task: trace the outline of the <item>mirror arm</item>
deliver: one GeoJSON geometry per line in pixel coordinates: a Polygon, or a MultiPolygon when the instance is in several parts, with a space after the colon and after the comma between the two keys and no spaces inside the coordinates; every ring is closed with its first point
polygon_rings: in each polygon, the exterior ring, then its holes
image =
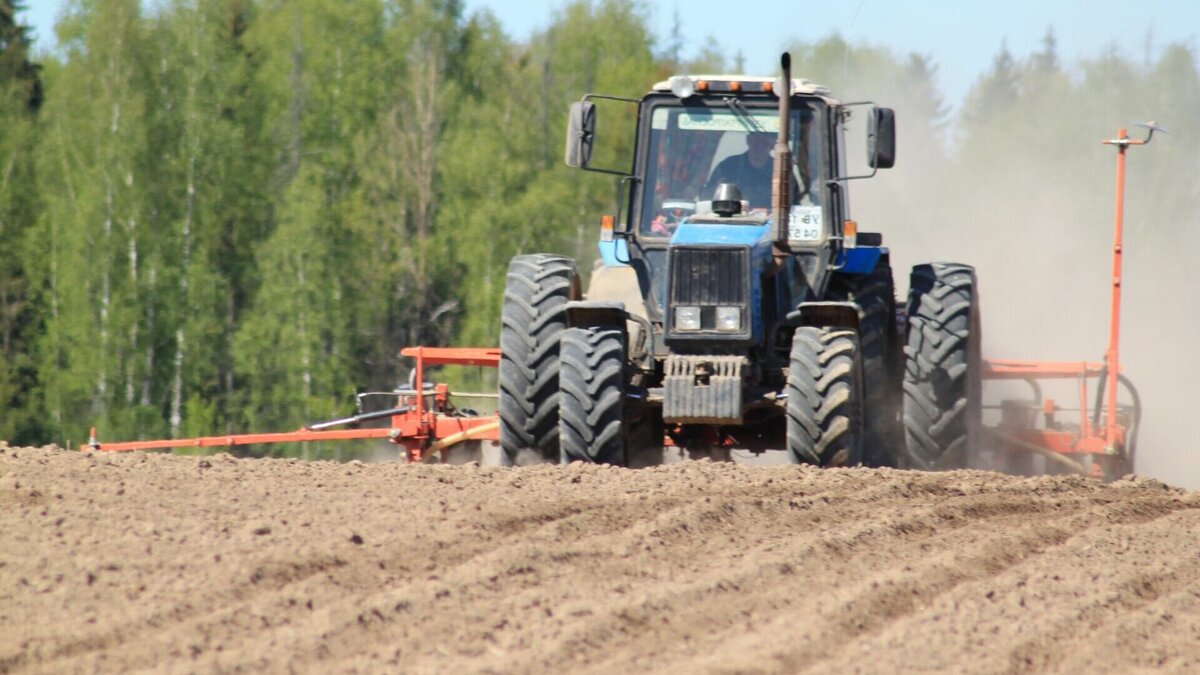
{"type": "Polygon", "coordinates": [[[631,173],[624,171],[610,169],[598,168],[587,166],[583,167],[579,167],[581,170],[624,177],[630,178],[635,176],[631,173]]]}
{"type": "Polygon", "coordinates": [[[640,103],[640,99],[631,98],[606,95],[594,94],[589,93],[583,96],[580,102],[586,102],[592,99],[599,99],[610,100],[634,103],[640,103]]]}
{"type": "MultiPolygon", "coordinates": [[[[849,180],[866,179],[872,178],[878,173],[878,168],[876,165],[869,174],[846,176],[840,176],[826,180],[826,185],[835,189],[840,186],[834,187],[834,184],[849,180]]],[[[845,103],[841,104],[842,110],[848,113],[847,109],[851,107],[867,105],[874,106],[874,101],[864,100],[845,103]]],[[[876,153],[878,156],[878,149],[876,153]]]]}
{"type": "Polygon", "coordinates": [[[828,187],[843,181],[861,179],[866,179],[873,178],[878,172],[878,167],[873,167],[872,171],[868,174],[848,176],[841,176],[830,179],[825,182],[828,187]]]}
{"type": "MultiPolygon", "coordinates": [[[[581,102],[588,102],[593,99],[597,99],[610,100],[637,104],[641,103],[640,99],[589,93],[582,97],[581,102]]],[[[631,169],[628,171],[624,171],[586,166],[578,167],[582,170],[611,175],[626,177],[635,177],[631,160],[631,169]]]]}

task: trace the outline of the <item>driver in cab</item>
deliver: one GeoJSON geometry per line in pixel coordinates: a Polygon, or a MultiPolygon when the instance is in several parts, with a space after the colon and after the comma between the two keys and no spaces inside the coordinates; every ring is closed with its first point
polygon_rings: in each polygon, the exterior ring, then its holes
{"type": "Polygon", "coordinates": [[[771,151],[776,138],[775,134],[768,132],[751,132],[746,135],[747,149],[744,153],[727,157],[716,166],[703,189],[704,198],[710,198],[720,183],[734,183],[740,190],[744,199],[748,201],[751,209],[769,209],[771,205],[773,162],[771,151]]]}
{"type": "MultiPolygon", "coordinates": [[[[701,190],[700,200],[711,199],[720,183],[732,183],[738,187],[743,199],[749,204],[749,210],[770,209],[771,203],[773,168],[772,150],[776,139],[776,133],[756,131],[744,134],[747,150],[743,153],[727,157],[716,166],[701,190]]],[[[650,233],[661,236],[671,236],[678,222],[695,208],[694,202],[663,202],[663,211],[648,225],[650,233]]]]}

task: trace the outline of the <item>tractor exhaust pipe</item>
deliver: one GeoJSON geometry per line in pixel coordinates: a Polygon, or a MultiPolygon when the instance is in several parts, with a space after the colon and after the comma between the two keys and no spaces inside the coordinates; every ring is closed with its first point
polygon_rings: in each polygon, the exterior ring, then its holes
{"type": "Polygon", "coordinates": [[[777,138],[774,151],[772,198],[773,212],[772,216],[776,252],[781,253],[788,251],[789,232],[787,220],[790,214],[791,199],[790,192],[792,157],[788,141],[790,137],[790,106],[792,79],[791,72],[790,53],[784,52],[781,57],[782,85],[777,92],[780,101],[779,108],[780,118],[777,138]]]}

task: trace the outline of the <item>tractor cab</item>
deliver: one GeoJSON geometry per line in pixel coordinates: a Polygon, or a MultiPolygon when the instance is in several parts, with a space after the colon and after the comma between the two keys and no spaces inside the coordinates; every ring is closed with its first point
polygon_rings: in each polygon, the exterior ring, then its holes
{"type": "MultiPolygon", "coordinates": [[[[636,104],[638,124],[630,172],[590,167],[596,120],[595,99],[610,98],[590,95],[572,106],[567,143],[567,164],[625,176],[618,220],[599,245],[605,268],[598,273],[605,288],[624,278],[624,290],[602,295],[636,306],[655,325],[654,353],[736,349],[747,353],[771,348],[772,330],[801,303],[821,297],[831,271],[846,266],[854,241],[844,236],[850,208],[842,184],[846,164],[842,130],[850,109],[828,97],[828,89],[807,80],[757,77],[677,75],[654,85],[636,104]]],[[[889,142],[882,154],[893,155],[891,118],[889,110],[883,130],[889,142]]],[[[878,249],[868,253],[868,267],[878,260],[878,249]]]]}
{"type": "MultiPolygon", "coordinates": [[[[770,216],[774,144],[780,127],[776,99],[760,88],[771,83],[724,78],[700,79],[706,88],[759,88],[759,95],[734,98],[727,95],[680,99],[669,93],[669,81],[658,83],[643,104],[636,173],[644,177],[636,189],[632,215],[639,238],[649,246],[669,238],[681,221],[690,216],[712,216],[715,212],[711,205],[717,187],[725,182],[737,186],[743,201],[741,213],[761,215],[764,221],[770,216]]],[[[790,145],[795,161],[791,178],[793,204],[820,218],[826,168],[831,156],[825,146],[827,105],[818,97],[798,98],[792,108],[790,145]]]]}
{"type": "MultiPolygon", "coordinates": [[[[747,244],[763,243],[763,256],[769,258],[775,142],[780,128],[777,97],[771,93],[772,83],[764,78],[711,77],[694,79],[678,76],[657,84],[640,105],[635,174],[642,178],[634,183],[627,218],[632,259],[645,266],[649,286],[650,310],[665,319],[670,310],[668,268],[672,248],[695,250],[731,238],[747,244]],[[735,188],[738,197],[728,209],[714,209],[714,194],[723,184],[735,188]],[[672,89],[677,89],[702,89],[682,99],[672,89]],[[722,226],[752,230],[724,232],[722,226]]],[[[830,134],[829,105],[818,93],[825,90],[809,84],[810,94],[794,97],[787,142],[794,160],[789,177],[791,216],[808,227],[795,235],[811,253],[829,243],[823,224],[837,218],[824,178],[836,174],[830,134]]]]}

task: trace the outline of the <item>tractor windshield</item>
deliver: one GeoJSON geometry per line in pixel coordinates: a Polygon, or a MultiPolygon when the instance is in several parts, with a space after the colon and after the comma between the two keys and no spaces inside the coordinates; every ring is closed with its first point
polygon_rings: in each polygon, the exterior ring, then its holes
{"type": "MultiPolygon", "coordinates": [[[[668,237],[681,219],[692,214],[709,212],[714,191],[721,182],[737,185],[750,211],[767,213],[770,209],[773,150],[779,126],[778,110],[773,108],[747,108],[735,102],[725,107],[703,107],[659,106],[652,110],[645,189],[642,200],[640,224],[643,237],[668,237]]],[[[793,106],[790,143],[794,160],[792,194],[795,204],[819,205],[821,183],[819,129],[814,110],[801,104],[793,106]]]]}

